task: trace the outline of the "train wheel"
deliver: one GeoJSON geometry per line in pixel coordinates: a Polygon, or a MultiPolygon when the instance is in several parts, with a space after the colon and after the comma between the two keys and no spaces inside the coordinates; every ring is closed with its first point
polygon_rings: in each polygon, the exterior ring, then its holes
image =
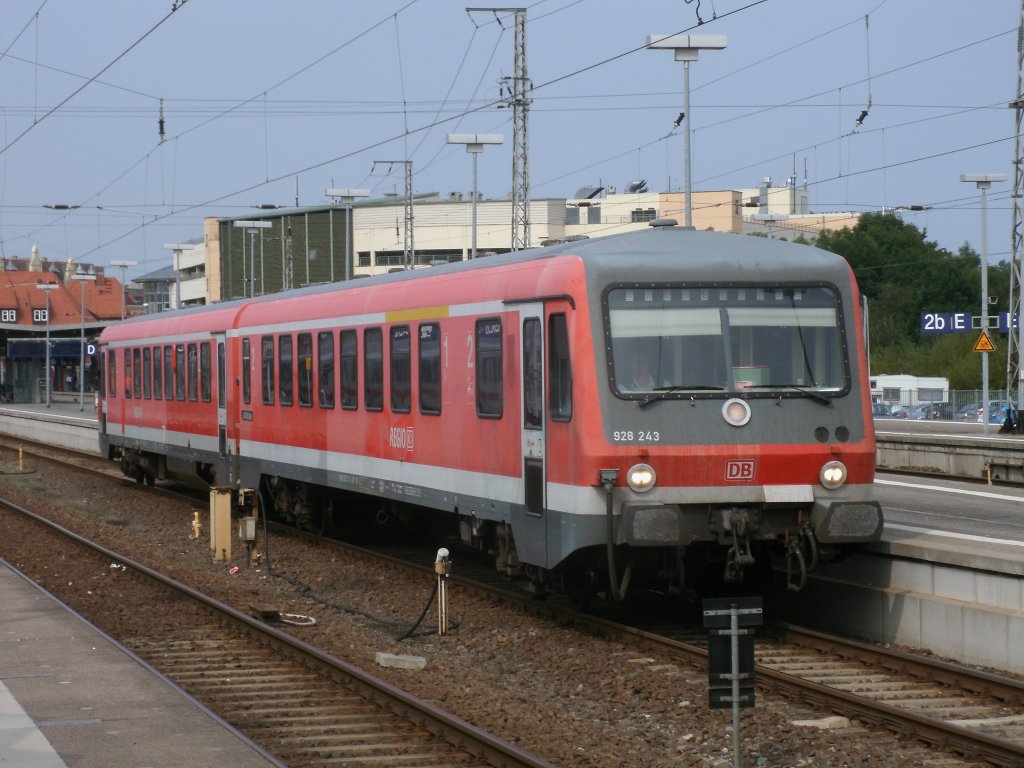
{"type": "Polygon", "coordinates": [[[148,473],[144,473],[144,481],[146,485],[151,487],[155,485],[155,475],[148,473]]]}
{"type": "Polygon", "coordinates": [[[570,603],[576,610],[587,611],[598,594],[596,574],[591,569],[570,569],[562,572],[562,587],[565,594],[570,603]]]}
{"type": "Polygon", "coordinates": [[[334,508],[333,499],[329,498],[320,504],[320,522],[318,536],[325,537],[334,530],[334,508]]]}

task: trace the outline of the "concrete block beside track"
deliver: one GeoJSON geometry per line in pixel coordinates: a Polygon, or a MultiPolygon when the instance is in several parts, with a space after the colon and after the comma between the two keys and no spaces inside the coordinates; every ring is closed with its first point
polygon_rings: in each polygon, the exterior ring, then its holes
{"type": "Polygon", "coordinates": [[[13,438],[56,446],[99,456],[96,408],[88,405],[84,411],[80,411],[77,404],[55,403],[48,409],[41,404],[7,405],[0,407],[0,433],[13,438]]]}
{"type": "Polygon", "coordinates": [[[902,645],[924,650],[961,663],[1024,674],[1024,657],[1019,653],[1020,638],[1024,637],[1024,582],[1015,571],[1021,565],[1011,552],[1003,559],[995,552],[983,561],[970,562],[961,552],[950,549],[944,558],[936,547],[923,547],[912,560],[909,546],[903,543],[899,557],[888,551],[890,543],[882,542],[876,552],[869,550],[827,567],[809,579],[806,589],[800,593],[780,593],[775,596],[776,615],[793,623],[835,632],[868,641],[902,645]]]}

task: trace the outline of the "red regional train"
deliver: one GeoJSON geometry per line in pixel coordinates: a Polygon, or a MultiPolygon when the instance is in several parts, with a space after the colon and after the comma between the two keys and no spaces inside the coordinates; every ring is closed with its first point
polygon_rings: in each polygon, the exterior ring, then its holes
{"type": "Polygon", "coordinates": [[[859,291],[843,258],[802,244],[681,228],[661,219],[647,230],[135,318],[107,328],[99,341],[105,370],[99,423],[101,451],[138,482],[192,478],[232,495],[236,509],[322,530],[371,505],[377,517],[408,525],[449,523],[464,543],[494,557],[496,568],[524,576],[539,590],[563,588],[577,596],[600,590],[618,598],[640,583],[677,591],[707,582],[744,582],[776,552],[788,561],[790,588],[799,588],[813,567],[881,537],[882,513],[872,494],[875,454],[859,291]]]}

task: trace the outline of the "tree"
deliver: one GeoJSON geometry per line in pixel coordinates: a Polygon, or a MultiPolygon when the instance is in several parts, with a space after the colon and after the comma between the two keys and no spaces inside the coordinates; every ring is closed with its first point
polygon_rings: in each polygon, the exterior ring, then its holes
{"type": "MultiPolygon", "coordinates": [[[[873,371],[949,377],[953,388],[977,388],[980,384],[980,368],[971,350],[978,334],[921,335],[921,317],[924,312],[963,312],[979,315],[981,277],[980,258],[966,243],[954,254],[925,239],[924,233],[892,214],[864,214],[854,227],[820,234],[817,247],[842,255],[849,263],[869,306],[869,330],[873,371]]],[[[999,298],[989,309],[991,315],[1007,309],[1010,265],[1002,262],[988,267],[988,294],[999,298]]],[[[1003,365],[990,365],[990,386],[1003,386],[1003,365]]]]}

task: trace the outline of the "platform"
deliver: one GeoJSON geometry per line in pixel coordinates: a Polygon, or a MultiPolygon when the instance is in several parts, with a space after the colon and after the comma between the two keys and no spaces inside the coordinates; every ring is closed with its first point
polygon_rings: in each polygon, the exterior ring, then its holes
{"type": "Polygon", "coordinates": [[[0,764],[5,768],[154,768],[257,768],[283,766],[213,714],[195,703],[172,683],[0,560],[0,764]]]}

